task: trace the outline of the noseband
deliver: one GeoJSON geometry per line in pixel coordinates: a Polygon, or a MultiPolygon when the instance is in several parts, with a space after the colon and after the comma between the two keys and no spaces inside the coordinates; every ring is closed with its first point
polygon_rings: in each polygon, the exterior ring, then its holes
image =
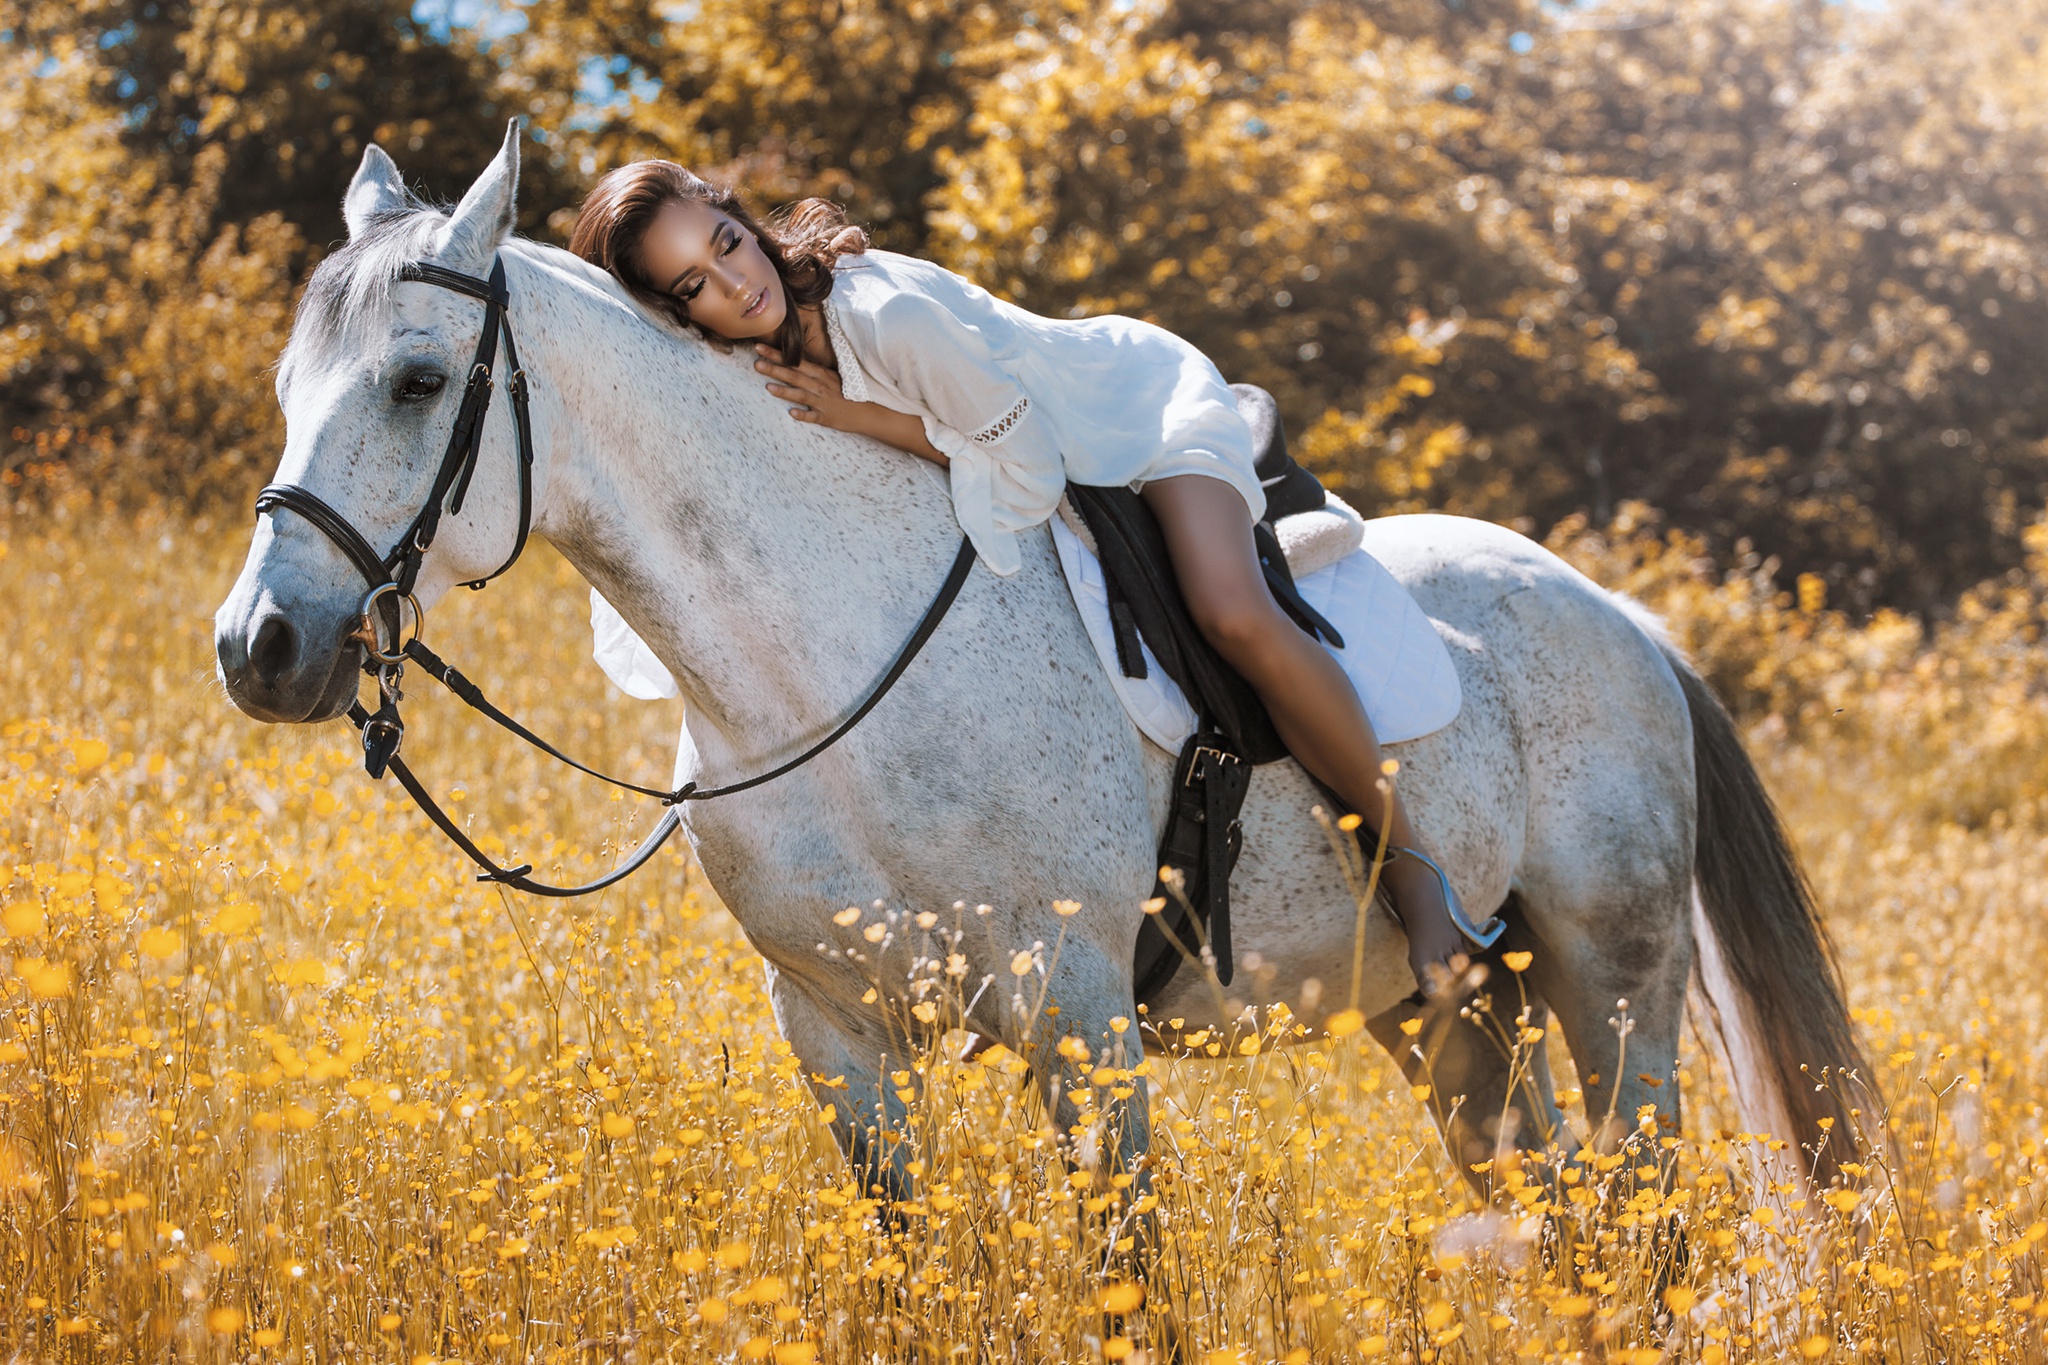
{"type": "Polygon", "coordinates": [[[947,578],[890,668],[865,699],[828,734],[794,758],[746,780],[707,790],[692,782],[669,792],[609,776],[574,760],[495,707],[474,684],[423,644],[419,633],[424,617],[413,593],[426,552],[432,546],[443,515],[460,513],[476,469],[492,391],[499,338],[503,338],[518,451],[519,525],[511,553],[496,570],[462,585],[475,590],[508,571],[524,552],[531,530],[534,451],[525,371],[520,367],[509,316],[509,295],[502,258],[494,257],[490,276],[484,280],[427,262],[402,265],[399,280],[427,283],[479,299],[485,304],[484,321],[456,420],[427,500],[390,553],[381,555],[348,519],[315,494],[299,485],[275,483],[262,488],[254,504],[257,515],[292,510],[322,532],[352,562],[370,586],[361,604],[359,628],[348,638],[365,648],[363,670],[378,679],[381,705],[374,714],[354,700],[346,716],[363,737],[366,771],[375,780],[390,770],[418,806],[457,847],[483,869],[478,879],[552,897],[579,896],[613,885],[645,864],[681,824],[678,806],[746,791],[795,770],[835,744],[881,701],[934,633],[964,584],[974,560],[974,549],[964,535],[947,578]],[[532,864],[504,868],[490,859],[442,809],[399,756],[405,728],[398,709],[403,668],[413,661],[472,708],[562,763],[612,785],[659,800],[669,808],[635,852],[605,877],[576,887],[551,886],[531,880],[532,864]],[[402,640],[402,602],[412,606],[414,634],[402,640]]]}

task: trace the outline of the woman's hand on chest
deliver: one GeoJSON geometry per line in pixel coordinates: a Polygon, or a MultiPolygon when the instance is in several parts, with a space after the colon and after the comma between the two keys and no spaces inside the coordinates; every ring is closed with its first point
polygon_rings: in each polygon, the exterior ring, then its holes
{"type": "Polygon", "coordinates": [[[942,465],[947,462],[945,456],[929,443],[921,419],[875,403],[853,401],[844,396],[838,371],[807,357],[796,368],[783,364],[774,348],[757,344],[756,370],[769,378],[766,387],[771,394],[791,404],[789,415],[798,421],[871,437],[942,465]]]}

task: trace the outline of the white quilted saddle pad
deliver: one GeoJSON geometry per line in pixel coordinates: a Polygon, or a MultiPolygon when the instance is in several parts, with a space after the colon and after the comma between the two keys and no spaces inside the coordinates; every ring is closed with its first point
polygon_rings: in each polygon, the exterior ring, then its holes
{"type": "MultiPolygon", "coordinates": [[[[1346,643],[1343,650],[1330,649],[1356,687],[1379,741],[1388,744],[1422,737],[1452,722],[1462,706],[1461,688],[1451,657],[1436,629],[1408,591],[1368,552],[1357,549],[1327,566],[1297,578],[1296,585],[1304,600],[1334,626],[1346,643]]],[[[1050,521],[1062,567],[1092,643],[1120,699],[1142,733],[1169,752],[1177,752],[1196,727],[1197,717],[1178,685],[1170,679],[1146,647],[1147,678],[1126,678],[1118,663],[1104,579],[1095,553],[1057,516],[1050,521]]]]}

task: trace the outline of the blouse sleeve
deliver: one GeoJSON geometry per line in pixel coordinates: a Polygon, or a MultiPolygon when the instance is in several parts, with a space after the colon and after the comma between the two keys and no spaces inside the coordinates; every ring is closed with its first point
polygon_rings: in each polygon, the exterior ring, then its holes
{"type": "Polygon", "coordinates": [[[886,377],[895,390],[924,407],[926,437],[948,459],[951,490],[958,520],[991,570],[1006,577],[1022,567],[1016,533],[1044,522],[1056,508],[1066,483],[1063,459],[1051,426],[1033,407],[1030,395],[994,360],[988,339],[978,327],[925,294],[905,291],[886,300],[873,319],[876,344],[866,363],[886,377]]]}

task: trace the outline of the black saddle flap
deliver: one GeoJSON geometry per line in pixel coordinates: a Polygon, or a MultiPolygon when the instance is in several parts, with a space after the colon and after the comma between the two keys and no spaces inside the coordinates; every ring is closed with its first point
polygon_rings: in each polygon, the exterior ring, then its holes
{"type": "Polygon", "coordinates": [[[1315,475],[1297,463],[1289,453],[1277,401],[1264,389],[1250,384],[1232,384],[1239,410],[1251,428],[1256,455],[1255,468],[1267,497],[1266,521],[1272,522],[1323,507],[1327,494],[1315,475]]]}
{"type": "Polygon", "coordinates": [[[1193,707],[1228,738],[1237,752],[1253,763],[1275,762],[1288,754],[1255,690],[1216,653],[1195,624],[1178,586],[1163,533],[1149,507],[1130,489],[1068,484],[1067,493],[1095,539],[1109,595],[1113,622],[1128,617],[1169,676],[1183,689],[1193,707]]]}

